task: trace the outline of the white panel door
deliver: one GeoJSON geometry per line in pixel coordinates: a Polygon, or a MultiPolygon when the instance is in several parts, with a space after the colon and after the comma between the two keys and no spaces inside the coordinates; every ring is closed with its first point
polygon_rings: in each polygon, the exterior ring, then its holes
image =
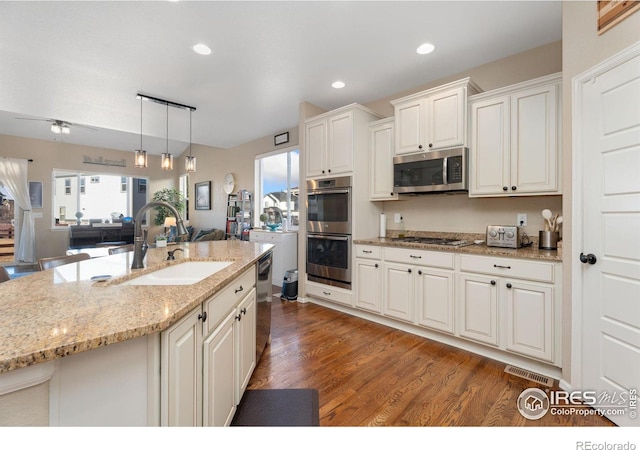
{"type": "Polygon", "coordinates": [[[162,363],[163,373],[161,374],[163,394],[161,395],[162,411],[162,426],[200,426],[202,422],[202,403],[201,399],[202,369],[202,323],[200,319],[201,309],[198,308],[167,330],[162,333],[162,363]]]}
{"type": "Polygon", "coordinates": [[[395,154],[398,155],[423,151],[422,146],[423,144],[425,123],[423,102],[422,98],[402,103],[395,106],[395,129],[396,137],[395,154]]]}
{"type": "Polygon", "coordinates": [[[371,161],[370,180],[370,200],[398,200],[398,195],[393,192],[393,160],[395,144],[394,141],[394,125],[392,119],[382,123],[371,125],[369,136],[369,144],[371,161]]]}
{"type": "Polygon", "coordinates": [[[237,332],[237,338],[238,354],[237,358],[238,370],[236,393],[236,404],[239,404],[241,397],[249,382],[252,374],[256,366],[256,322],[257,318],[256,303],[256,289],[254,288],[245,298],[237,308],[236,312],[237,322],[236,326],[237,332]]]}
{"type": "Polygon", "coordinates": [[[457,296],[459,308],[459,319],[460,323],[459,334],[464,337],[488,344],[498,346],[498,293],[497,278],[480,275],[461,273],[459,277],[459,285],[457,291],[457,296]]]}
{"type": "Polygon", "coordinates": [[[383,313],[388,316],[407,321],[413,321],[414,284],[413,267],[400,264],[384,263],[385,276],[384,281],[385,286],[384,307],[383,313]]]}
{"type": "Polygon", "coordinates": [[[230,424],[237,408],[236,395],[236,340],[234,324],[236,320],[236,313],[234,309],[222,322],[204,341],[203,376],[204,380],[203,395],[203,422],[205,426],[226,426],[230,424]]]}
{"type": "Polygon", "coordinates": [[[356,307],[378,313],[382,310],[381,300],[383,291],[382,290],[383,283],[382,270],[380,261],[360,259],[357,259],[355,264],[356,284],[356,307]]]}
{"type": "Polygon", "coordinates": [[[352,111],[328,118],[328,127],[327,164],[328,168],[327,173],[332,174],[345,173],[353,171],[353,116],[352,111]]]}
{"type": "Polygon", "coordinates": [[[427,327],[450,333],[454,333],[454,272],[422,267],[417,268],[416,285],[417,320],[419,324],[427,327]]]}
{"type": "Polygon", "coordinates": [[[511,95],[511,183],[509,187],[510,192],[519,193],[534,192],[538,193],[547,192],[554,192],[558,190],[558,133],[557,126],[558,84],[554,84],[525,90],[511,95]]]}
{"type": "MultiPolygon", "coordinates": [[[[582,156],[581,175],[582,183],[574,188],[583,191],[582,213],[577,226],[582,227],[582,242],[575,242],[574,260],[582,293],[582,330],[581,334],[582,388],[611,394],[620,393],[628,397],[630,390],[640,388],[640,45],[636,45],[626,56],[599,68],[594,77],[586,75],[578,97],[582,103],[582,110],[574,111],[578,117],[580,147],[573,150],[582,156]]],[[[636,409],[608,416],[615,424],[640,426],[636,409]]]]}
{"type": "Polygon", "coordinates": [[[450,147],[463,145],[465,141],[464,137],[465,129],[464,125],[465,119],[464,115],[466,98],[465,93],[465,88],[460,87],[445,92],[434,94],[427,99],[427,103],[428,129],[426,138],[428,150],[433,150],[450,147]]]}
{"type": "Polygon", "coordinates": [[[321,119],[306,124],[306,146],[305,150],[306,168],[306,173],[307,177],[314,176],[323,175],[326,164],[326,149],[327,145],[326,124],[326,120],[321,119]]]}
{"type": "Polygon", "coordinates": [[[470,196],[477,195],[491,195],[507,193],[511,186],[510,177],[509,108],[509,95],[475,102],[471,105],[470,182],[470,196]]]}

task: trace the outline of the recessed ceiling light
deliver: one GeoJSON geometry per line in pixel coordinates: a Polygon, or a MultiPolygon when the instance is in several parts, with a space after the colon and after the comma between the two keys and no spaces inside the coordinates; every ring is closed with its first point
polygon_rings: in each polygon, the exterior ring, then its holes
{"type": "Polygon", "coordinates": [[[203,44],[197,44],[192,47],[195,52],[201,55],[208,55],[212,53],[212,51],[207,45],[203,44]]]}
{"type": "Polygon", "coordinates": [[[422,55],[427,54],[428,54],[434,51],[435,47],[433,44],[429,43],[424,43],[417,48],[417,53],[422,55]]]}
{"type": "Polygon", "coordinates": [[[336,89],[340,89],[345,87],[346,86],[344,82],[340,81],[334,81],[336,82],[332,83],[332,87],[336,89]]]}

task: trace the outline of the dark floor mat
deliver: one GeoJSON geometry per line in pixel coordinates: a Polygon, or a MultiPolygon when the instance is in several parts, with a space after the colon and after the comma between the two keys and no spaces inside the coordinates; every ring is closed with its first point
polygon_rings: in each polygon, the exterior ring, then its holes
{"type": "Polygon", "coordinates": [[[314,389],[266,389],[262,390],[246,390],[230,426],[319,426],[319,400],[318,391],[314,389]]]}

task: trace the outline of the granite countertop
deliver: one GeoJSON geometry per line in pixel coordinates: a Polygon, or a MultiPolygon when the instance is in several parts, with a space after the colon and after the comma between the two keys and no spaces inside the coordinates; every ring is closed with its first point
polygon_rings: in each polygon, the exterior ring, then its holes
{"type": "Polygon", "coordinates": [[[165,330],[204,301],[221,290],[254,264],[273,245],[234,240],[177,244],[169,248],[150,248],[147,253],[144,269],[130,269],[134,253],[123,253],[70,264],[35,273],[0,284],[0,373],[165,330]],[[194,285],[133,286],[121,285],[123,281],[185,260],[198,261],[235,261],[230,265],[194,285]],[[167,250],[182,248],[183,252],[176,253],[176,261],[166,261],[167,250]],[[109,281],[92,282],[90,277],[107,274],[113,276],[109,281]]]}
{"type": "Polygon", "coordinates": [[[476,240],[485,240],[485,234],[463,233],[415,232],[409,231],[403,233],[405,237],[427,237],[448,238],[464,240],[471,245],[454,246],[448,245],[429,244],[414,242],[405,242],[393,240],[399,236],[399,232],[395,231],[390,231],[385,238],[357,239],[353,241],[354,244],[404,248],[409,248],[450,252],[491,256],[496,256],[553,261],[558,262],[562,262],[561,247],[557,250],[546,250],[538,248],[537,239],[531,238],[532,242],[532,246],[515,249],[507,248],[489,247],[484,243],[478,245],[472,243],[476,240]]]}

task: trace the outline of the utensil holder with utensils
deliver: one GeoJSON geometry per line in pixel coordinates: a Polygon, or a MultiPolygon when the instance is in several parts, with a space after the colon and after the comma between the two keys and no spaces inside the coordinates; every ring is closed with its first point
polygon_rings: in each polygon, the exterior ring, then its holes
{"type": "Polygon", "coordinates": [[[560,233],[557,231],[539,231],[539,239],[538,248],[546,250],[556,250],[558,242],[560,238],[560,233]]]}

